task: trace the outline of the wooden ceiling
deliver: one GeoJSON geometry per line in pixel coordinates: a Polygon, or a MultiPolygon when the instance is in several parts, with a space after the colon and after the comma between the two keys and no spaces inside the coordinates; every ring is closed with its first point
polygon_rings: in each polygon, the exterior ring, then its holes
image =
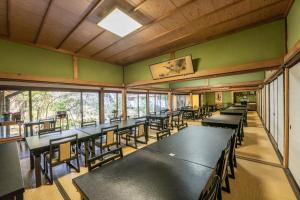
{"type": "Polygon", "coordinates": [[[71,0],[0,0],[0,36],[15,41],[30,43],[34,45],[40,46],[102,61],[124,65],[140,60],[158,55],[162,53],[168,53],[178,49],[192,45],[245,28],[284,17],[292,0],[71,0]],[[102,18],[115,7],[118,7],[143,24],[142,28],[122,38],[102,29],[96,25],[102,18]]]}

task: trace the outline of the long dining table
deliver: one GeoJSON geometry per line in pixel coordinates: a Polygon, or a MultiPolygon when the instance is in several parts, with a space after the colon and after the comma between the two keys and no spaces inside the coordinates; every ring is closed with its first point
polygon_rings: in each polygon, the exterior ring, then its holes
{"type": "MultiPolygon", "coordinates": [[[[26,137],[25,140],[30,152],[30,168],[35,170],[35,175],[36,187],[41,186],[41,165],[40,167],[41,156],[44,152],[49,151],[50,145],[50,140],[76,134],[78,135],[78,139],[80,143],[84,143],[85,150],[84,151],[85,165],[87,165],[87,161],[89,157],[90,151],[88,142],[90,141],[94,142],[97,136],[98,138],[103,128],[109,127],[111,126],[118,125],[119,130],[130,129],[136,126],[136,122],[145,121],[145,119],[128,119],[124,120],[115,122],[100,124],[96,126],[91,126],[80,128],[60,131],[39,136],[38,135],[26,137]]],[[[92,152],[90,153],[95,153],[95,145],[92,145],[92,152]]],[[[146,140],[148,140],[148,133],[146,130],[146,140]]]]}
{"type": "Polygon", "coordinates": [[[172,200],[189,199],[199,199],[201,193],[207,186],[212,178],[215,174],[215,169],[223,151],[234,133],[234,129],[230,129],[196,126],[192,126],[184,129],[175,134],[141,149],[125,157],[105,165],[90,172],[73,179],[73,183],[79,192],[82,199],[96,200],[101,199],[141,200],[148,199],[168,199],[172,200]]]}

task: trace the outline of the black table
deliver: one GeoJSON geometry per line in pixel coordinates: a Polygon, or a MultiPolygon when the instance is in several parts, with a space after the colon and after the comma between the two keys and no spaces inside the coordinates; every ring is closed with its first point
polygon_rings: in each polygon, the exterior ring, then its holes
{"type": "Polygon", "coordinates": [[[227,129],[211,127],[197,126],[190,126],[180,131],[176,134],[159,141],[144,148],[146,149],[155,152],[161,153],[165,155],[174,154],[176,158],[188,161],[202,165],[211,168],[215,168],[223,150],[225,149],[231,137],[235,131],[234,129],[227,129]]]}
{"type": "Polygon", "coordinates": [[[191,113],[192,115],[192,119],[195,119],[195,113],[199,112],[198,111],[198,107],[197,109],[195,108],[181,108],[181,111],[185,113],[191,113]]]}
{"type": "Polygon", "coordinates": [[[236,129],[237,131],[237,135],[239,139],[240,144],[241,144],[243,133],[242,122],[243,124],[243,117],[238,115],[220,115],[216,116],[213,116],[202,120],[202,124],[205,126],[210,126],[219,127],[236,129]]]}
{"type": "Polygon", "coordinates": [[[31,169],[35,168],[36,187],[42,186],[41,185],[41,175],[40,158],[41,154],[47,151],[49,151],[50,145],[50,140],[53,139],[64,137],[76,134],[78,135],[78,139],[80,142],[84,142],[85,150],[85,164],[87,164],[88,154],[89,153],[88,146],[88,142],[90,137],[91,136],[81,131],[74,129],[70,129],[72,130],[65,130],[61,132],[50,133],[45,135],[40,136],[36,136],[26,137],[25,140],[27,144],[30,151],[30,163],[31,169]]]}
{"type": "Polygon", "coordinates": [[[247,126],[247,110],[243,109],[227,109],[220,112],[221,115],[238,115],[243,116],[243,120],[245,125],[247,126]]]}
{"type": "Polygon", "coordinates": [[[214,174],[213,170],[209,168],[190,162],[166,155],[145,150],[139,150],[119,160],[115,161],[88,173],[73,179],[73,183],[80,193],[82,198],[82,199],[97,200],[109,200],[113,199],[124,200],[146,200],[153,199],[176,200],[188,199],[191,200],[197,200],[210,179],[214,174]]]}
{"type": "Polygon", "coordinates": [[[24,128],[24,137],[28,137],[29,135],[28,133],[30,132],[30,136],[33,136],[33,126],[38,125],[39,125],[42,123],[38,121],[29,121],[31,122],[26,122],[23,124],[24,128]],[[29,132],[28,130],[29,128],[30,130],[29,132]]]}
{"type": "MultiPolygon", "coordinates": [[[[179,116],[180,112],[178,111],[173,111],[175,112],[170,112],[158,114],[152,115],[153,114],[146,115],[147,121],[155,120],[159,121],[159,124],[158,129],[163,129],[163,126],[165,119],[166,121],[171,114],[173,117],[179,116]]],[[[179,117],[178,120],[179,122],[179,117]]]]}
{"type": "Polygon", "coordinates": [[[17,147],[17,142],[12,143],[0,144],[0,159],[1,163],[0,178],[0,199],[12,199],[17,198],[15,199],[19,200],[23,199],[23,192],[25,191],[21,171],[17,147]]]}

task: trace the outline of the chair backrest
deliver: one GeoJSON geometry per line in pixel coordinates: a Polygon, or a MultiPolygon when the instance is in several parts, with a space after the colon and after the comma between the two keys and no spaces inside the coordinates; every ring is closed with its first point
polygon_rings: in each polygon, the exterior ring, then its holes
{"type": "Polygon", "coordinates": [[[145,136],[146,128],[146,121],[140,121],[135,123],[136,127],[137,135],[138,137],[145,136]]]}
{"type": "Polygon", "coordinates": [[[73,158],[78,155],[78,138],[77,134],[73,134],[75,135],[72,135],[55,139],[52,139],[49,141],[50,145],[50,158],[51,162],[54,160],[61,162],[69,160],[73,158]],[[55,156],[55,153],[58,149],[58,153],[56,158],[55,156]],[[75,155],[72,151],[72,148],[75,149],[75,155]]]}
{"type": "Polygon", "coordinates": [[[43,119],[39,120],[39,126],[38,135],[42,135],[50,133],[55,132],[56,124],[56,120],[55,122],[54,118],[51,118],[47,119],[43,119]]]}
{"type": "Polygon", "coordinates": [[[177,131],[184,129],[188,127],[188,124],[186,123],[182,123],[180,124],[179,124],[177,128],[179,130],[177,131]]]}
{"type": "Polygon", "coordinates": [[[92,171],[91,170],[101,166],[114,160],[123,158],[123,151],[121,147],[116,149],[115,149],[102,154],[88,159],[88,171],[92,171]],[[96,162],[94,161],[98,160],[101,162],[96,162]]]}
{"type": "Polygon", "coordinates": [[[89,121],[83,122],[81,123],[81,127],[95,126],[97,125],[97,123],[94,119],[94,121],[89,121]]]}
{"type": "Polygon", "coordinates": [[[221,183],[224,178],[225,178],[227,170],[229,155],[231,143],[231,141],[229,141],[226,147],[222,152],[221,156],[218,163],[217,170],[217,174],[221,179],[221,183]]]}
{"type": "Polygon", "coordinates": [[[183,112],[180,112],[179,117],[178,115],[179,121],[179,123],[182,123],[183,121],[183,112]]]}
{"type": "Polygon", "coordinates": [[[114,122],[118,122],[121,121],[121,117],[117,117],[115,118],[110,118],[110,123],[114,122]]]}
{"type": "Polygon", "coordinates": [[[171,112],[168,117],[168,121],[169,125],[172,124],[173,118],[173,116],[171,112]]]}
{"type": "Polygon", "coordinates": [[[165,129],[160,131],[159,131],[155,134],[157,134],[157,140],[162,140],[162,139],[171,135],[170,129],[165,129]]]}
{"type": "Polygon", "coordinates": [[[150,115],[156,115],[156,112],[149,112],[150,115]]]}
{"type": "Polygon", "coordinates": [[[101,130],[100,139],[102,145],[103,142],[103,136],[106,136],[106,145],[107,145],[111,146],[109,145],[117,144],[118,147],[118,125],[114,125],[116,126],[105,127],[107,128],[102,128],[101,130]]]}
{"type": "Polygon", "coordinates": [[[219,176],[217,175],[215,175],[210,183],[206,188],[201,194],[199,200],[217,200],[221,199],[219,198],[221,194],[220,195],[221,191],[220,189],[221,187],[221,180],[219,176]]]}

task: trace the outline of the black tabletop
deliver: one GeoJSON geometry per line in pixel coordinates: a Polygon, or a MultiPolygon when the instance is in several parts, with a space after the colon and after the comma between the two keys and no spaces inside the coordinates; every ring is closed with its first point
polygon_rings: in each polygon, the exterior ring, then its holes
{"type": "Polygon", "coordinates": [[[227,109],[222,111],[221,110],[220,114],[235,115],[245,115],[246,111],[243,109],[227,109]]]}
{"type": "Polygon", "coordinates": [[[61,132],[59,132],[51,133],[40,136],[37,135],[35,136],[26,137],[25,140],[28,146],[30,151],[41,151],[49,148],[49,143],[51,139],[54,139],[68,136],[76,134],[78,135],[78,139],[80,140],[84,140],[89,138],[91,136],[79,130],[73,129],[69,129],[71,130],[65,130],[61,132]]]}
{"type": "Polygon", "coordinates": [[[96,126],[91,126],[79,128],[77,130],[84,132],[90,135],[96,135],[100,134],[103,128],[107,128],[113,126],[118,125],[118,128],[121,129],[125,129],[136,126],[136,122],[144,121],[146,120],[140,119],[126,119],[128,120],[123,120],[121,121],[108,123],[100,124],[96,126]]]}
{"type": "Polygon", "coordinates": [[[202,124],[205,125],[207,125],[218,126],[218,125],[226,127],[238,127],[242,119],[242,116],[236,115],[220,115],[216,116],[212,116],[208,118],[202,120],[202,124]]]}
{"type": "Polygon", "coordinates": [[[190,112],[194,112],[198,111],[198,108],[181,108],[181,111],[190,112]]]}
{"type": "Polygon", "coordinates": [[[226,109],[228,110],[247,110],[247,107],[231,106],[226,109]]]}
{"type": "Polygon", "coordinates": [[[234,129],[217,128],[213,127],[195,126],[190,126],[180,131],[176,134],[159,141],[144,148],[146,150],[163,153],[163,154],[168,155],[173,154],[175,157],[205,166],[211,168],[215,168],[223,150],[224,150],[231,137],[234,133],[234,129]]]}
{"type": "Polygon", "coordinates": [[[209,180],[213,173],[212,169],[200,165],[161,154],[143,150],[139,150],[117,161],[115,161],[88,173],[73,179],[74,184],[85,197],[86,199],[93,200],[109,200],[113,199],[124,200],[146,200],[153,199],[176,200],[180,200],[184,199],[195,200],[199,198],[201,192],[209,180]]]}
{"type": "Polygon", "coordinates": [[[17,147],[17,143],[13,141],[13,143],[0,144],[0,159],[1,163],[0,178],[0,199],[4,198],[6,195],[18,192],[23,192],[24,190],[24,186],[21,171],[17,147]]]}

